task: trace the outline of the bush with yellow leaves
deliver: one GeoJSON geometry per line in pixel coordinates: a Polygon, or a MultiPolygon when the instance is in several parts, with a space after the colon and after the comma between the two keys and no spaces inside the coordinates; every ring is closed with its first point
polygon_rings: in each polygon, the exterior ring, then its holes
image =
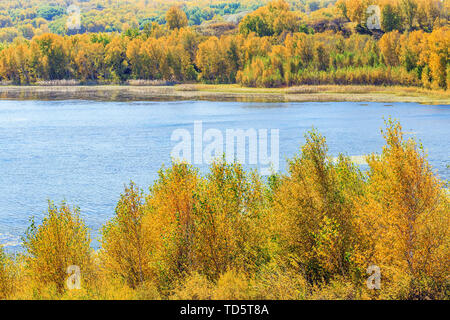
{"type": "Polygon", "coordinates": [[[356,166],[351,163],[349,159],[341,155],[336,162],[327,154],[326,139],[314,130],[306,135],[306,142],[301,151],[301,155],[295,157],[289,161],[288,175],[281,176],[274,193],[271,214],[275,215],[273,224],[279,237],[282,256],[289,257],[293,256],[298,263],[298,270],[310,281],[318,281],[327,280],[336,275],[351,277],[355,272],[352,259],[358,241],[355,230],[353,211],[355,196],[364,193],[364,183],[361,174],[356,166]]]}
{"type": "Polygon", "coordinates": [[[143,284],[151,279],[153,274],[150,263],[152,248],[146,230],[143,226],[143,221],[145,214],[143,202],[143,192],[132,182],[125,189],[116,207],[116,216],[103,227],[102,247],[100,253],[104,271],[114,277],[118,277],[126,281],[131,288],[135,288],[143,284]]]}
{"type": "Polygon", "coordinates": [[[198,232],[197,239],[197,255],[199,271],[208,276],[212,280],[217,280],[221,275],[229,270],[240,270],[245,273],[255,272],[269,257],[267,246],[268,241],[264,226],[264,189],[260,177],[254,172],[247,173],[239,163],[227,163],[223,158],[211,164],[210,172],[207,177],[199,192],[195,208],[198,232]]]}

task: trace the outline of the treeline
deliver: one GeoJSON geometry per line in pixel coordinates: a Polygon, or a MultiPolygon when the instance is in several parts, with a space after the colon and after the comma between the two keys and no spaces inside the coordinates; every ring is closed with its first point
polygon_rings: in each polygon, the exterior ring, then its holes
{"type": "MultiPolygon", "coordinates": [[[[7,0],[0,3],[0,41],[12,41],[19,36],[30,40],[33,36],[49,32],[62,35],[79,33],[104,32],[125,32],[129,29],[143,30],[147,26],[154,22],[161,24],[167,23],[166,14],[171,6],[178,6],[184,11],[191,26],[199,25],[206,21],[221,21],[231,19],[233,15],[252,11],[266,4],[268,0],[248,0],[244,1],[222,0],[204,1],[206,0],[168,1],[129,0],[123,1],[99,0],[85,0],[75,3],[80,10],[81,20],[81,28],[76,30],[67,29],[66,23],[69,16],[68,7],[73,3],[63,0],[19,0],[11,1],[7,0]]],[[[357,31],[362,32],[371,32],[367,27],[368,18],[372,15],[366,9],[371,5],[378,5],[380,9],[381,29],[386,32],[397,30],[415,30],[420,29],[430,32],[448,19],[449,0],[337,0],[306,0],[298,1],[288,0],[296,16],[302,19],[304,23],[312,25],[334,23],[338,19],[343,18],[354,23],[357,31]]]]}
{"type": "Polygon", "coordinates": [[[0,3],[0,41],[11,41],[16,37],[23,37],[29,39],[35,35],[39,35],[50,32],[62,35],[91,32],[124,32],[130,28],[142,29],[148,24],[154,22],[165,24],[166,13],[172,5],[180,6],[188,16],[189,25],[198,25],[205,21],[244,11],[251,11],[264,4],[265,1],[251,0],[244,1],[216,0],[209,1],[199,0],[178,1],[174,0],[165,1],[157,0],[130,0],[122,1],[100,0],[88,0],[78,1],[54,0],[50,1],[44,0],[7,0],[0,3]],[[79,9],[81,20],[81,28],[76,30],[67,29],[66,22],[72,12],[67,11],[70,5],[76,5],[79,9]]]}
{"type": "Polygon", "coordinates": [[[402,33],[397,30],[386,33],[378,40],[371,36],[355,33],[347,37],[340,33],[329,32],[310,34],[285,1],[273,1],[244,18],[239,27],[239,33],[214,37],[202,36],[187,26],[188,21],[185,13],[175,6],[166,13],[167,25],[153,24],[141,31],[131,29],[122,34],[102,33],[62,36],[51,34],[36,36],[31,40],[18,40],[0,50],[0,79],[5,83],[30,84],[43,80],[76,79],[84,82],[121,83],[130,79],[160,80],[185,82],[196,81],[211,83],[237,83],[247,86],[271,87],[301,84],[358,84],[423,86],[427,88],[447,89],[450,81],[450,32],[447,26],[436,28],[431,32],[418,30],[402,33]]]}
{"type": "Polygon", "coordinates": [[[450,199],[441,182],[432,171],[420,146],[410,139],[405,139],[398,123],[388,120],[386,129],[383,133],[386,143],[381,154],[368,156],[368,172],[362,172],[343,154],[336,161],[329,156],[325,138],[314,130],[308,133],[300,153],[289,161],[287,174],[274,174],[264,181],[255,171],[246,172],[241,165],[218,160],[211,165],[209,173],[203,177],[196,169],[185,163],[175,163],[170,167],[161,169],[158,178],[146,194],[133,183],[126,187],[116,207],[115,216],[102,228],[101,247],[98,251],[91,250],[89,231],[80,217],[79,210],[63,203],[58,207],[50,203],[47,215],[40,224],[33,221],[24,238],[24,253],[11,257],[0,250],[0,298],[13,299],[227,299],[448,299],[449,281],[449,238],[450,199]],[[374,291],[366,286],[367,270],[370,265],[380,267],[382,288],[374,291]],[[68,265],[81,267],[81,289],[67,290],[68,265]]]}

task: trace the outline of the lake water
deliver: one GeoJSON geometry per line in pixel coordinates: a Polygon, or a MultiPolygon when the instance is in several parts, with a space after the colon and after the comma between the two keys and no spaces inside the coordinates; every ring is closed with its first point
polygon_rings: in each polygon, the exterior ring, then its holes
{"type": "MultiPolygon", "coordinates": [[[[59,202],[64,199],[80,207],[84,219],[92,231],[92,235],[95,239],[103,223],[113,215],[115,205],[123,189],[124,184],[132,180],[147,191],[162,164],[169,164],[171,151],[177,143],[170,139],[175,129],[185,129],[193,133],[194,121],[202,121],[204,131],[210,128],[217,129],[225,134],[226,129],[279,129],[280,171],[285,171],[286,166],[285,159],[293,156],[304,142],[303,134],[314,126],[326,137],[331,155],[335,156],[341,152],[353,157],[381,151],[383,140],[379,130],[383,127],[383,118],[392,117],[400,120],[405,132],[421,141],[427,150],[431,164],[442,178],[446,179],[450,177],[449,163],[450,105],[429,106],[412,103],[261,103],[192,101],[168,102],[98,102],[78,100],[62,101],[22,101],[2,100],[0,105],[0,244],[6,245],[8,250],[19,250],[20,237],[24,234],[31,216],[41,219],[47,207],[47,198],[59,202]]],[[[94,239],[93,246],[98,246],[98,242],[94,239]]]]}

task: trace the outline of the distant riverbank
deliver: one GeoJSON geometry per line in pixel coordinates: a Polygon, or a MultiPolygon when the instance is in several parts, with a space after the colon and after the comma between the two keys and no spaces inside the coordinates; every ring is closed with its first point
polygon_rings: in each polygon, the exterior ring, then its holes
{"type": "Polygon", "coordinates": [[[270,102],[387,102],[413,102],[425,104],[450,104],[450,92],[429,90],[413,87],[354,86],[323,85],[319,86],[300,86],[285,88],[249,88],[232,85],[181,84],[172,86],[146,86],[112,85],[76,86],[0,86],[0,99],[37,100],[65,100],[76,99],[106,101],[136,101],[169,100],[194,100],[227,101],[270,102]]]}

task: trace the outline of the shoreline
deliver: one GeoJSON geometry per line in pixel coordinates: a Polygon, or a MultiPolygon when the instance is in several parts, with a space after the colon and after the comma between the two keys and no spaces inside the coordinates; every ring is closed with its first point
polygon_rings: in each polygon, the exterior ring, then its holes
{"type": "Polygon", "coordinates": [[[142,86],[120,85],[50,86],[0,86],[0,99],[5,100],[70,100],[75,99],[101,101],[166,101],[189,100],[226,101],[255,102],[383,102],[387,103],[396,102],[412,102],[430,105],[443,105],[450,104],[450,92],[429,90],[417,87],[383,86],[368,86],[308,85],[283,88],[251,88],[234,85],[181,84],[172,86],[142,86]]]}

